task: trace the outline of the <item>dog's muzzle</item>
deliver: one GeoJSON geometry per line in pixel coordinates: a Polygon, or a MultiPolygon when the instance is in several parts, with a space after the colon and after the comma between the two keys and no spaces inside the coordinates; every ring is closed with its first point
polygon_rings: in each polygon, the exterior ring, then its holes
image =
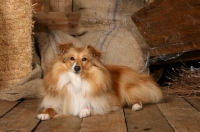
{"type": "Polygon", "coordinates": [[[80,73],[81,67],[77,65],[74,67],[75,74],[76,72],[77,74],[80,73]]]}

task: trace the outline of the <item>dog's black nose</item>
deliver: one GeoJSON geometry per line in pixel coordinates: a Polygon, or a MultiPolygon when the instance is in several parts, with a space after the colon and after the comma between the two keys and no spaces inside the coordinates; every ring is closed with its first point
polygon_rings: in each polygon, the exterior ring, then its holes
{"type": "Polygon", "coordinates": [[[77,74],[80,70],[81,69],[80,66],[75,66],[74,69],[77,74]]]}

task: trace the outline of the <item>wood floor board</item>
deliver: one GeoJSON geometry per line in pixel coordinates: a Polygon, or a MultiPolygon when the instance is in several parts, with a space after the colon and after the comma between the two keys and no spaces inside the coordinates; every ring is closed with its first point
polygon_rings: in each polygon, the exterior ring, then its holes
{"type": "Polygon", "coordinates": [[[103,115],[96,115],[81,119],[80,118],[71,116],[67,117],[60,117],[56,118],[46,121],[40,121],[36,118],[37,114],[37,108],[39,104],[39,100],[25,100],[21,102],[15,101],[17,102],[0,101],[0,112],[1,116],[0,121],[0,132],[14,131],[17,132],[25,132],[29,131],[36,132],[90,132],[140,132],[148,131],[159,132],[174,132],[172,131],[181,132],[196,132],[200,131],[200,115],[199,108],[200,104],[198,98],[180,98],[174,97],[165,97],[165,99],[162,103],[154,104],[144,105],[142,111],[131,111],[130,107],[125,108],[121,110],[103,115]]]}
{"type": "Polygon", "coordinates": [[[0,119],[0,131],[12,131],[27,132],[32,130],[39,121],[36,117],[37,109],[38,105],[38,101],[36,100],[26,100],[22,102],[21,102],[18,106],[14,108],[8,113],[0,119]]]}
{"type": "Polygon", "coordinates": [[[196,97],[185,97],[186,101],[188,102],[195,108],[199,111],[200,111],[200,98],[196,97]]]}
{"type": "Polygon", "coordinates": [[[10,110],[14,107],[20,102],[18,101],[13,101],[15,102],[9,101],[0,100],[0,117],[1,117],[10,110]]]}
{"type": "Polygon", "coordinates": [[[51,119],[47,121],[42,121],[39,125],[35,131],[36,132],[79,132],[81,125],[82,119],[81,119],[77,117],[69,116],[67,117],[60,117],[51,119]]]}
{"type": "Polygon", "coordinates": [[[88,117],[83,119],[83,121],[81,125],[81,128],[80,132],[126,132],[126,124],[125,122],[123,110],[118,110],[120,111],[113,112],[103,115],[97,115],[88,117]]]}
{"type": "Polygon", "coordinates": [[[155,104],[150,104],[148,105],[144,105],[143,109],[139,111],[132,111],[130,107],[124,109],[128,132],[140,132],[147,131],[160,132],[164,131],[165,132],[173,132],[173,130],[169,124],[168,123],[166,119],[165,119],[160,111],[155,104]]]}
{"type": "Polygon", "coordinates": [[[166,102],[158,104],[157,105],[160,110],[173,128],[176,132],[196,132],[200,131],[200,112],[196,109],[193,107],[187,102],[182,98],[170,98],[168,97],[166,101],[166,102]]]}

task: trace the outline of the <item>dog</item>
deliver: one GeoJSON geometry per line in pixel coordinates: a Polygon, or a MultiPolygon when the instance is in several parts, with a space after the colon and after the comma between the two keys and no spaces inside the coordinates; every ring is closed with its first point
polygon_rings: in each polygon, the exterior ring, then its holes
{"type": "Polygon", "coordinates": [[[89,116],[98,114],[102,115],[112,111],[115,111],[125,106],[132,106],[132,111],[140,110],[143,104],[150,103],[155,103],[159,102],[162,98],[162,92],[161,90],[151,77],[147,75],[143,75],[128,67],[123,66],[109,65],[104,65],[101,60],[102,58],[102,52],[89,45],[85,47],[81,48],[74,47],[71,43],[59,45],[59,53],[57,57],[48,71],[44,78],[45,94],[40,106],[41,114],[38,114],[38,119],[43,120],[47,120],[51,118],[56,117],[56,115],[68,115],[79,116],[80,118],[84,118],[89,116]]]}

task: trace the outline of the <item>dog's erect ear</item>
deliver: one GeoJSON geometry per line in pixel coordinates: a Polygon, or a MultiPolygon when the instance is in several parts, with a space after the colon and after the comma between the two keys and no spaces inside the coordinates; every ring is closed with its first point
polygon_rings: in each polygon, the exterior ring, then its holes
{"type": "Polygon", "coordinates": [[[100,51],[94,48],[93,46],[90,45],[86,46],[86,48],[94,59],[93,58],[91,62],[94,63],[92,64],[98,67],[101,67],[102,69],[106,69],[105,68],[102,62],[101,63],[102,55],[103,53],[100,51]]]}
{"type": "Polygon", "coordinates": [[[72,43],[68,43],[66,44],[59,44],[59,50],[60,54],[66,53],[70,48],[73,48],[73,44],[72,43]]]}
{"type": "Polygon", "coordinates": [[[87,50],[88,48],[88,50],[93,57],[99,60],[102,58],[102,52],[96,49],[92,46],[91,45],[87,45],[86,48],[87,50]]]}

